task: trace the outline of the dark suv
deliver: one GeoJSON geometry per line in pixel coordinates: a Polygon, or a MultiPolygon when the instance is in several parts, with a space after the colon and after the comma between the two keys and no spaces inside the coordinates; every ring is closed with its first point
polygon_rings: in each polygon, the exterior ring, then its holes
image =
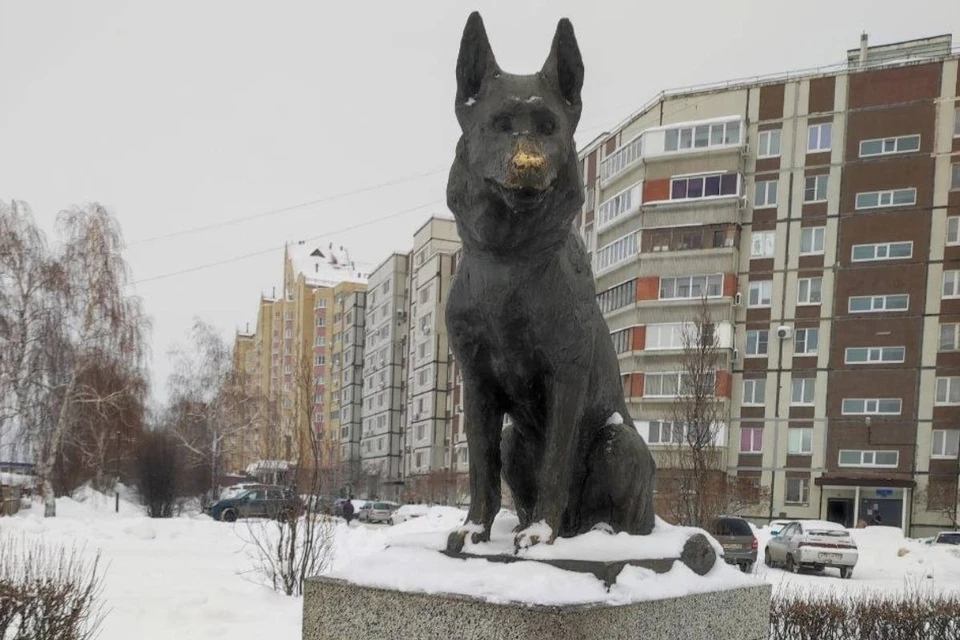
{"type": "Polygon", "coordinates": [[[264,518],[284,520],[299,515],[302,506],[298,498],[288,488],[277,486],[263,486],[250,489],[230,498],[220,500],[206,511],[213,519],[228,522],[233,522],[240,518],[264,518]]]}
{"type": "Polygon", "coordinates": [[[719,516],[713,522],[710,528],[710,532],[724,548],[724,560],[730,564],[737,564],[743,572],[749,573],[757,559],[758,543],[748,522],[744,518],[733,516],[719,516]]]}

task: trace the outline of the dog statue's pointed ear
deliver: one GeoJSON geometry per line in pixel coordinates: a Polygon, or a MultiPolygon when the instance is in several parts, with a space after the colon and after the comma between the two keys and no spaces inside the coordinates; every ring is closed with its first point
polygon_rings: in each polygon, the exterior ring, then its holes
{"type": "Polygon", "coordinates": [[[553,83],[571,108],[575,110],[578,120],[581,107],[581,92],[584,76],[584,66],[571,22],[564,18],[559,21],[552,45],[550,53],[541,72],[543,76],[553,83]]]}
{"type": "Polygon", "coordinates": [[[486,77],[499,71],[495,58],[486,33],[482,19],[477,11],[469,15],[462,37],[456,69],[457,89],[456,103],[458,107],[477,97],[483,82],[486,77]]]}

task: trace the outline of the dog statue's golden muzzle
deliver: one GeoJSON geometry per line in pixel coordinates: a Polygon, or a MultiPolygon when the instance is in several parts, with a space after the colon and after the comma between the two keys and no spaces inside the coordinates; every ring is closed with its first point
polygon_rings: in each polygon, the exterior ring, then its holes
{"type": "Polygon", "coordinates": [[[548,186],[547,175],[547,159],[535,142],[525,139],[520,139],[515,146],[510,160],[507,187],[514,189],[527,189],[542,190],[548,186]]]}

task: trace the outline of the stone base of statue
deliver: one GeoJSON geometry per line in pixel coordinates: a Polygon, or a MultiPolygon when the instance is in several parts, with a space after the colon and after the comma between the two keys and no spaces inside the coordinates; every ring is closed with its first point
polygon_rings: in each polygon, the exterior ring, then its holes
{"type": "Polygon", "coordinates": [[[604,639],[762,640],[768,637],[771,586],[717,559],[708,566],[693,564],[686,558],[693,541],[717,544],[696,531],[658,523],[651,536],[633,536],[595,531],[548,545],[538,545],[517,554],[511,549],[513,517],[503,514],[496,520],[490,542],[467,546],[461,554],[444,553],[445,532],[411,534],[393,538],[388,548],[356,558],[338,572],[309,580],[304,595],[303,640],[460,639],[464,640],[519,639],[581,640],[604,639]]]}

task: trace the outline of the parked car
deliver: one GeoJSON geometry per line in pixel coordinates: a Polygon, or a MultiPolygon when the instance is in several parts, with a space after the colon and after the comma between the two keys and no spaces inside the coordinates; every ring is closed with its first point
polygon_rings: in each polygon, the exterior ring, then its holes
{"type": "Polygon", "coordinates": [[[770,535],[778,535],[781,530],[788,524],[794,521],[788,520],[772,520],[769,524],[770,535]]]}
{"type": "Polygon", "coordinates": [[[249,490],[256,488],[267,487],[264,484],[256,482],[252,482],[248,483],[241,483],[225,487],[221,492],[219,498],[221,500],[234,498],[249,490]]]}
{"type": "Polygon", "coordinates": [[[928,545],[945,545],[956,546],[960,545],[960,531],[950,531],[946,532],[941,532],[933,538],[929,540],[928,545]]]}
{"type": "Polygon", "coordinates": [[[297,515],[300,511],[302,506],[298,498],[285,488],[278,486],[263,486],[247,490],[237,496],[221,500],[208,508],[207,512],[213,519],[228,522],[234,522],[239,518],[266,518],[283,520],[297,515]]]}
{"type": "Polygon", "coordinates": [[[367,502],[360,509],[358,517],[360,521],[372,523],[389,523],[391,520],[391,514],[400,506],[395,503],[383,501],[378,501],[374,502],[367,502]]]}
{"type": "Polygon", "coordinates": [[[391,524],[396,525],[414,518],[421,517],[427,514],[429,507],[426,505],[403,505],[398,508],[391,514],[390,519],[391,524]]]}
{"type": "Polygon", "coordinates": [[[743,572],[750,573],[757,559],[758,542],[748,522],[744,518],[733,516],[719,516],[711,523],[710,532],[722,546],[724,551],[723,558],[729,564],[737,564],[743,572]]]}
{"type": "Polygon", "coordinates": [[[858,559],[858,550],[855,542],[848,531],[841,525],[831,522],[812,520],[808,521],[794,521],[785,526],[778,535],[771,537],[766,546],[763,560],[767,566],[783,565],[787,571],[796,573],[802,568],[811,568],[819,572],[828,567],[839,569],[841,578],[850,579],[858,559]]]}

